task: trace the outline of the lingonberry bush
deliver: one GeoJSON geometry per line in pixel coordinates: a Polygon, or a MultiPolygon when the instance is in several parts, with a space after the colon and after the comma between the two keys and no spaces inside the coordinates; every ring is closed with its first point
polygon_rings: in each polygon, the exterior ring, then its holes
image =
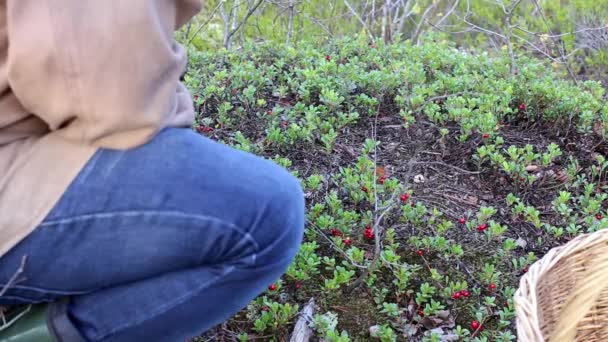
{"type": "Polygon", "coordinates": [[[199,134],[276,161],[299,177],[307,200],[307,227],[302,248],[286,274],[233,319],[200,340],[285,340],[291,333],[299,311],[314,296],[317,312],[308,321],[317,337],[326,341],[374,340],[387,341],[515,341],[513,296],[522,273],[548,250],[580,234],[608,227],[606,193],[608,113],[601,84],[590,81],[575,84],[559,78],[543,60],[520,59],[518,75],[510,74],[510,57],[462,51],[446,43],[428,42],[422,45],[370,43],[364,37],[339,40],[325,45],[303,44],[295,48],[260,44],[237,51],[193,52],[186,82],[194,94],[198,116],[195,123],[199,134]]]}

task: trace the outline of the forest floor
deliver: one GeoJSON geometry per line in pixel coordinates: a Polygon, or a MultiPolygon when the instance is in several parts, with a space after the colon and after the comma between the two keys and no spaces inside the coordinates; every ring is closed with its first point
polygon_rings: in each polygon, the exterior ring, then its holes
{"type": "Polygon", "coordinates": [[[577,236],[608,227],[606,195],[607,116],[604,91],[599,83],[585,82],[576,85],[557,77],[543,62],[522,58],[518,74],[509,75],[509,58],[462,53],[442,44],[418,46],[378,46],[352,39],[321,47],[307,46],[296,50],[268,47],[249,48],[237,53],[209,53],[196,55],[186,82],[194,94],[198,110],[197,127],[200,134],[272,160],[287,168],[301,180],[307,203],[307,226],[303,246],[288,272],[232,319],[201,337],[200,341],[287,341],[302,310],[311,298],[315,298],[315,315],[309,319],[317,341],[513,341],[516,334],[513,296],[529,267],[551,249],[577,236]]]}

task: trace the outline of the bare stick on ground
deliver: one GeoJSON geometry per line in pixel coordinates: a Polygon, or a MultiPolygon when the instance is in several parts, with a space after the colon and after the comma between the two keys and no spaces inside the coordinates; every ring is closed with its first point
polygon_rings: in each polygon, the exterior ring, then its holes
{"type": "Polygon", "coordinates": [[[9,288],[15,285],[19,280],[19,276],[23,274],[25,266],[27,259],[27,255],[24,255],[21,260],[20,266],[17,270],[9,280],[2,288],[0,291],[0,297],[1,297],[7,292],[9,288]]]}
{"type": "MultiPolygon", "coordinates": [[[[381,252],[382,248],[381,243],[381,239],[383,235],[382,227],[384,216],[394,208],[398,206],[398,202],[396,200],[399,189],[396,189],[392,194],[387,205],[381,208],[379,207],[377,187],[377,168],[378,164],[377,159],[378,155],[377,150],[377,137],[378,115],[377,113],[372,129],[372,138],[374,142],[374,197],[375,201],[374,206],[374,222],[372,227],[374,235],[374,241],[375,245],[373,258],[366,269],[362,272],[349,288],[346,292],[352,292],[362,284],[369,275],[371,273],[376,269],[381,258],[381,252]]],[[[413,164],[413,160],[408,163],[409,166],[407,179],[412,170],[413,164]]]]}
{"type": "Polygon", "coordinates": [[[315,310],[315,302],[314,298],[311,298],[301,312],[297,321],[295,325],[294,330],[291,337],[290,342],[307,342],[313,337],[313,332],[309,325],[312,321],[315,310]]]}
{"type": "MultiPolygon", "coordinates": [[[[0,297],[2,297],[9,289],[20,281],[20,276],[24,273],[25,266],[27,259],[27,255],[23,255],[20,265],[15,273],[11,277],[8,281],[0,290],[0,297]]],[[[7,321],[5,315],[6,308],[1,306],[0,307],[0,331],[4,330],[5,328],[9,326],[20,318],[24,315],[30,310],[31,306],[9,321],[7,321]]]]}

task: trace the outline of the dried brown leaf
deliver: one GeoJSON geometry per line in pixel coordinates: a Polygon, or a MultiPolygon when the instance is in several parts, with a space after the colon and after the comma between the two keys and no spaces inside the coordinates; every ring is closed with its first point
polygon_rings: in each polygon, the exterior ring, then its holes
{"type": "Polygon", "coordinates": [[[409,303],[407,308],[408,316],[411,317],[412,317],[416,314],[417,308],[418,307],[415,301],[412,298],[409,303]]]}
{"type": "Polygon", "coordinates": [[[529,165],[527,166],[526,166],[525,170],[530,173],[535,173],[539,171],[540,170],[540,166],[536,165],[529,165]]]}
{"type": "Polygon", "coordinates": [[[427,316],[422,319],[421,323],[425,328],[429,330],[437,328],[451,328],[455,326],[455,322],[454,318],[448,310],[437,311],[437,314],[434,316],[427,316]]]}
{"type": "Polygon", "coordinates": [[[385,168],[381,166],[377,166],[376,168],[376,172],[377,178],[382,178],[386,177],[386,170],[385,168]]]}
{"type": "Polygon", "coordinates": [[[341,150],[347,153],[352,157],[356,157],[357,155],[353,148],[350,146],[342,144],[336,144],[336,147],[341,150]]]}
{"type": "Polygon", "coordinates": [[[593,126],[593,132],[598,135],[602,136],[604,133],[604,128],[603,124],[601,120],[596,120],[593,126]]]}
{"type": "Polygon", "coordinates": [[[521,238],[521,237],[516,240],[516,245],[522,248],[525,248],[527,245],[527,241],[521,238]]]}
{"type": "Polygon", "coordinates": [[[569,178],[566,172],[562,169],[561,169],[556,172],[556,180],[560,181],[558,182],[564,183],[568,181],[569,179],[569,178]]]}

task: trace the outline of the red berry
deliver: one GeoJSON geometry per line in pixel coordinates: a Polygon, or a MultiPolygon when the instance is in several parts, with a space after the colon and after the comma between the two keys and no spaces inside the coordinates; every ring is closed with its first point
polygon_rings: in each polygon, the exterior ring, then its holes
{"type": "Polygon", "coordinates": [[[488,133],[482,135],[483,139],[489,139],[490,138],[490,134],[486,134],[488,133]]]}
{"type": "Polygon", "coordinates": [[[484,223],[484,224],[479,225],[477,228],[478,231],[481,232],[485,231],[488,227],[488,225],[484,223]]]}
{"type": "Polygon", "coordinates": [[[463,217],[462,217],[457,221],[461,224],[465,224],[466,223],[466,219],[463,217]]]}
{"type": "Polygon", "coordinates": [[[206,133],[211,133],[213,130],[214,129],[208,126],[199,126],[198,129],[199,132],[206,133]]]}
{"type": "Polygon", "coordinates": [[[602,214],[597,214],[596,217],[597,220],[602,220],[603,216],[602,214]]]}
{"type": "Polygon", "coordinates": [[[339,230],[335,228],[334,227],[331,231],[331,235],[335,237],[339,237],[343,236],[343,233],[339,230]]]}
{"type": "Polygon", "coordinates": [[[363,192],[368,192],[369,189],[365,186],[362,186],[361,189],[363,192]]]}
{"type": "Polygon", "coordinates": [[[457,292],[453,294],[452,297],[452,298],[457,300],[461,298],[462,295],[461,292],[457,292]]]}
{"type": "Polygon", "coordinates": [[[379,178],[378,182],[381,184],[384,184],[386,179],[385,177],[380,177],[382,178],[379,178]]]}
{"type": "Polygon", "coordinates": [[[274,291],[277,290],[277,286],[275,284],[271,284],[268,288],[270,291],[274,291]]]}
{"type": "Polygon", "coordinates": [[[374,238],[374,234],[373,229],[369,228],[366,228],[364,231],[364,237],[371,240],[372,239],[374,238]]]}
{"type": "Polygon", "coordinates": [[[331,56],[330,55],[326,55],[325,58],[326,61],[331,61],[331,56]]]}
{"type": "Polygon", "coordinates": [[[300,289],[302,286],[300,282],[296,282],[295,284],[295,288],[298,289],[300,289]]]}
{"type": "Polygon", "coordinates": [[[418,313],[417,311],[418,316],[422,317],[426,316],[425,315],[423,310],[418,310],[418,313]]]}
{"type": "Polygon", "coordinates": [[[529,267],[525,267],[523,270],[523,273],[527,273],[529,269],[527,268],[529,267]]]}
{"type": "Polygon", "coordinates": [[[419,250],[415,253],[419,256],[423,256],[424,255],[424,251],[423,250],[419,250]]]}
{"type": "Polygon", "coordinates": [[[347,247],[351,246],[351,242],[350,238],[345,238],[344,240],[343,238],[343,242],[347,247]]]}
{"type": "Polygon", "coordinates": [[[489,285],[489,287],[491,291],[495,291],[497,287],[496,284],[492,283],[489,285]]]}
{"type": "Polygon", "coordinates": [[[466,297],[466,298],[470,297],[470,292],[466,290],[462,290],[461,292],[462,296],[466,297]]]}
{"type": "Polygon", "coordinates": [[[480,322],[475,320],[471,322],[471,328],[476,331],[482,329],[482,327],[480,323],[480,322]]]}
{"type": "Polygon", "coordinates": [[[527,107],[525,103],[523,103],[519,105],[518,109],[521,111],[525,111],[527,107]]]}
{"type": "Polygon", "coordinates": [[[289,126],[289,122],[287,121],[282,121],[281,123],[282,127],[287,128],[289,126]]]}
{"type": "Polygon", "coordinates": [[[405,193],[406,194],[402,194],[400,197],[400,200],[403,202],[409,201],[408,200],[410,196],[409,194],[405,193]]]}

